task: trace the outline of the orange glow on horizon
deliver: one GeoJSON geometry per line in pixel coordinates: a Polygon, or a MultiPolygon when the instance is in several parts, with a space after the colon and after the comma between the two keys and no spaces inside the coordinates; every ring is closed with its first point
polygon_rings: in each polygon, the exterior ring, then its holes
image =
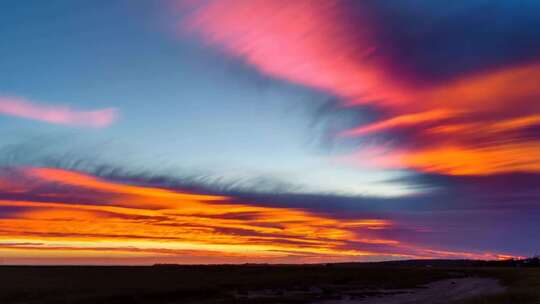
{"type": "MultiPolygon", "coordinates": [[[[78,204],[76,195],[66,201],[48,202],[13,200],[1,200],[0,206],[23,208],[16,215],[0,221],[0,230],[3,234],[0,238],[0,251],[13,250],[32,252],[56,248],[68,256],[72,253],[89,255],[93,252],[99,255],[105,250],[114,249],[115,255],[124,253],[145,255],[153,253],[165,257],[181,255],[183,251],[220,252],[249,258],[284,257],[291,255],[315,255],[346,258],[378,254],[374,252],[347,248],[346,243],[357,238],[354,229],[365,230],[367,235],[370,228],[382,229],[391,225],[389,221],[377,219],[339,220],[295,209],[266,207],[237,202],[225,197],[219,196],[191,194],[151,187],[130,185],[111,182],[78,172],[47,168],[25,168],[20,171],[28,178],[34,179],[40,183],[60,183],[68,187],[82,187],[108,195],[113,205],[106,203],[78,204]]],[[[374,239],[373,243],[396,244],[390,240],[374,239]]],[[[367,244],[371,239],[364,237],[367,244]]]]}
{"type": "MultiPolygon", "coordinates": [[[[76,191],[68,191],[69,196],[55,196],[45,192],[47,201],[13,199],[0,201],[0,207],[16,208],[14,213],[0,221],[0,255],[6,258],[48,259],[63,257],[67,259],[84,258],[90,261],[103,260],[108,255],[119,260],[134,258],[150,261],[176,259],[182,260],[185,255],[194,258],[206,256],[217,262],[249,260],[262,262],[269,261],[284,261],[293,258],[297,261],[308,261],[314,259],[332,261],[343,261],[386,256],[419,258],[427,256],[424,250],[399,240],[382,238],[377,235],[378,231],[392,228],[395,223],[389,220],[373,218],[340,219],[299,209],[261,206],[219,196],[191,194],[147,186],[123,184],[94,177],[86,174],[58,169],[26,167],[17,171],[23,173],[25,181],[12,180],[22,188],[29,184],[28,193],[35,190],[29,180],[44,186],[60,183],[65,187],[83,187],[99,193],[94,203],[80,203],[76,191]],[[144,202],[152,202],[145,207],[144,202]]],[[[0,188],[1,193],[10,189],[0,188]]]]}

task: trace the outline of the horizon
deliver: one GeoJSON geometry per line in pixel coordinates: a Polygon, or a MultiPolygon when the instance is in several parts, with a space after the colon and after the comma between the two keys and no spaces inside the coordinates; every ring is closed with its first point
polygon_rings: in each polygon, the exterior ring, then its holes
{"type": "Polygon", "coordinates": [[[367,261],[345,261],[325,263],[318,262],[310,263],[292,263],[288,264],[284,263],[268,263],[264,262],[258,263],[225,263],[219,264],[215,263],[203,264],[188,264],[166,263],[144,264],[27,264],[2,264],[0,261],[0,267],[22,267],[26,266],[31,267],[112,267],[193,267],[235,266],[237,267],[258,266],[321,266],[344,265],[356,264],[360,265],[375,264],[384,264],[395,263],[400,264],[438,262],[445,262],[449,263],[456,262],[471,262],[496,263],[517,262],[521,262],[533,259],[538,259],[538,256],[528,258],[524,257],[493,260],[469,259],[461,259],[457,258],[453,259],[418,259],[367,261]]]}
{"type": "Polygon", "coordinates": [[[0,2],[0,33],[6,42],[0,50],[0,265],[158,265],[314,264],[413,260],[417,259],[480,260],[520,259],[538,255],[540,228],[540,20],[536,15],[540,2],[529,0],[519,2],[479,0],[461,1],[399,0],[389,3],[373,0],[223,0],[109,1],[31,0],[0,2]]]}

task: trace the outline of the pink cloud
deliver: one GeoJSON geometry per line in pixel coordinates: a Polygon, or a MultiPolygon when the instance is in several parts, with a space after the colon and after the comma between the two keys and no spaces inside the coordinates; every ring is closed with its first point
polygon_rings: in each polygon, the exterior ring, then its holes
{"type": "MultiPolygon", "coordinates": [[[[187,16],[179,25],[181,31],[196,34],[204,43],[217,48],[227,55],[240,59],[262,73],[279,79],[324,91],[341,98],[344,106],[368,104],[384,113],[383,117],[367,125],[359,125],[338,135],[361,137],[384,131],[400,137],[399,130],[409,130],[407,141],[398,141],[392,146],[382,146],[379,150],[385,151],[384,157],[374,156],[369,162],[391,167],[449,174],[489,174],[515,172],[540,172],[540,144],[529,136],[520,136],[520,132],[540,125],[536,117],[540,113],[539,98],[540,63],[536,61],[509,64],[495,68],[468,72],[446,81],[432,83],[422,74],[404,70],[387,49],[383,39],[388,39],[372,20],[369,7],[356,4],[354,8],[339,0],[218,0],[191,1],[187,16]],[[527,151],[525,158],[520,152],[527,151]]],[[[373,154],[362,145],[358,155],[373,154]]]]}
{"type": "Polygon", "coordinates": [[[87,127],[98,128],[106,127],[113,123],[117,117],[116,109],[108,108],[90,111],[79,111],[63,106],[56,106],[37,104],[21,98],[0,96],[0,114],[13,116],[41,121],[56,124],[87,127]]]}
{"type": "Polygon", "coordinates": [[[363,23],[363,27],[356,27],[353,36],[349,25],[343,20],[347,18],[346,8],[339,6],[339,1],[327,0],[266,1],[262,0],[224,0],[220,1],[201,1],[189,17],[180,24],[180,30],[196,33],[208,44],[218,46],[226,53],[241,58],[262,72],[278,78],[330,92],[346,99],[353,103],[364,103],[370,100],[391,102],[401,101],[404,97],[398,81],[381,68],[380,57],[377,52],[377,46],[373,43],[368,21],[355,20],[358,24],[363,23]]]}

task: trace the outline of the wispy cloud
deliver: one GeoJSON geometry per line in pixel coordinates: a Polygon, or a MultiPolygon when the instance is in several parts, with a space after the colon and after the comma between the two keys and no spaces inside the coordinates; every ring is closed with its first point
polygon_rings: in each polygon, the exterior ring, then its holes
{"type": "Polygon", "coordinates": [[[221,0],[223,1],[201,1],[191,16],[181,23],[181,29],[199,33],[210,44],[219,46],[231,55],[240,57],[261,71],[274,77],[328,91],[341,97],[359,102],[372,99],[385,100],[393,99],[400,95],[389,74],[380,71],[379,62],[375,55],[376,46],[371,39],[367,20],[360,15],[356,16],[358,24],[352,37],[348,23],[350,16],[347,12],[347,8],[340,5],[342,1],[302,0],[292,2],[255,0],[251,1],[221,0]]]}
{"type": "Polygon", "coordinates": [[[99,128],[106,127],[112,124],[117,119],[117,111],[112,108],[108,108],[90,111],[82,111],[63,106],[54,106],[37,103],[21,98],[0,96],[0,114],[35,120],[55,124],[86,127],[99,128]]]}
{"type": "Polygon", "coordinates": [[[401,239],[382,236],[401,224],[392,219],[360,214],[347,218],[309,211],[308,209],[256,203],[231,195],[212,195],[111,180],[97,177],[75,171],[38,167],[3,169],[0,175],[0,206],[3,215],[0,224],[0,253],[8,263],[11,256],[18,258],[40,258],[44,261],[53,254],[67,259],[85,256],[87,263],[99,259],[105,252],[117,258],[139,257],[154,262],[157,256],[166,259],[176,258],[180,263],[187,254],[192,258],[210,254],[222,256],[219,262],[231,261],[231,257],[255,261],[286,261],[292,258],[305,262],[313,260],[325,261],[369,260],[387,258],[458,257],[488,258],[497,256],[488,252],[475,252],[455,251],[419,246],[401,239]]]}
{"type": "MultiPolygon", "coordinates": [[[[403,9],[408,3],[397,1],[396,7],[373,1],[356,2],[339,0],[327,1],[250,1],[217,0],[199,2],[181,24],[181,30],[197,33],[203,41],[222,50],[227,54],[251,64],[261,72],[277,78],[332,93],[341,99],[341,103],[351,107],[368,104],[378,109],[382,114],[377,121],[355,127],[340,134],[365,138],[383,138],[371,145],[362,145],[367,152],[382,151],[375,160],[360,158],[355,163],[367,162],[387,167],[458,175],[507,173],[517,171],[540,172],[539,134],[530,130],[540,128],[538,100],[540,96],[540,66],[538,62],[539,44],[526,41],[538,41],[539,31],[527,30],[535,19],[521,7],[511,7],[513,13],[524,17],[518,22],[528,26],[514,26],[511,21],[502,29],[493,24],[482,23],[483,30],[455,32],[455,28],[467,24],[467,28],[479,28],[477,11],[483,7],[479,1],[470,1],[442,14],[438,8],[426,2],[414,10],[403,9]],[[483,44],[508,46],[500,54],[483,44]],[[463,46],[463,40],[479,46],[473,49],[463,46]],[[456,24],[448,21],[445,16],[455,14],[456,24]],[[491,25],[499,35],[486,35],[491,25]],[[514,36],[529,37],[514,41],[514,36]],[[438,45],[443,45],[447,48],[442,51],[438,45]]],[[[507,22],[507,12],[495,5],[487,8],[507,22]]],[[[366,151],[360,151],[358,155],[366,155],[366,151]]]]}

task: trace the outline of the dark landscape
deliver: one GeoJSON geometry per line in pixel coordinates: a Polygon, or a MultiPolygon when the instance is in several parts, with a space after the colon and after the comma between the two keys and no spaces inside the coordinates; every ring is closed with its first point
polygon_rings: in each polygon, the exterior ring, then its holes
{"type": "Polygon", "coordinates": [[[313,265],[266,265],[262,264],[226,265],[185,265],[124,266],[0,266],[0,302],[8,304],[15,303],[213,303],[518,303],[537,303],[540,299],[540,270],[537,258],[526,261],[487,262],[462,260],[456,261],[437,260],[367,263],[319,264],[313,265]],[[427,295],[432,288],[435,294],[427,295]],[[419,293],[422,298],[415,298],[419,293]]]}

